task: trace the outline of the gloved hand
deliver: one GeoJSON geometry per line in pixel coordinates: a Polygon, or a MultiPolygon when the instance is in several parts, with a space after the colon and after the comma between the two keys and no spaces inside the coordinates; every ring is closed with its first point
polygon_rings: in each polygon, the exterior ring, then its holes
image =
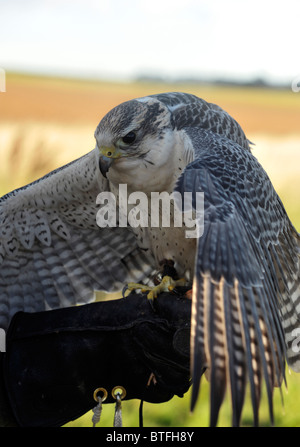
{"type": "Polygon", "coordinates": [[[105,403],[115,402],[111,392],[115,386],[121,386],[126,392],[125,399],[139,399],[154,403],[169,401],[175,395],[182,396],[190,388],[189,354],[191,301],[183,297],[183,290],[181,295],[170,293],[161,294],[151,306],[145,295],[131,293],[128,297],[117,300],[93,303],[87,305],[35,313],[18,313],[13,317],[7,334],[3,373],[4,386],[14,418],[20,426],[60,426],[84,414],[96,405],[93,395],[97,388],[104,388],[107,392],[105,403]]]}

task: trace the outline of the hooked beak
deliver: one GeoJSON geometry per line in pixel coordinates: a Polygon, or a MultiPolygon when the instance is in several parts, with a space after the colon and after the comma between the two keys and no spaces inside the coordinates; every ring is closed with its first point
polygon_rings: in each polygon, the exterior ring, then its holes
{"type": "Polygon", "coordinates": [[[106,175],[110,167],[114,160],[113,158],[109,158],[105,156],[100,156],[99,161],[99,167],[100,171],[105,178],[107,178],[107,175],[106,175]]]}
{"type": "Polygon", "coordinates": [[[99,167],[102,174],[105,178],[107,177],[107,173],[115,158],[120,158],[121,154],[120,153],[115,147],[111,147],[101,146],[99,149],[100,154],[99,163],[99,167]]]}

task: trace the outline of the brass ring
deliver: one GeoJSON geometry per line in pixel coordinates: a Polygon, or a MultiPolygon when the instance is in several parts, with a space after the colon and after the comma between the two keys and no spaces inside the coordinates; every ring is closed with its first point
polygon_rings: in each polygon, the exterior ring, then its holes
{"type": "Polygon", "coordinates": [[[120,398],[121,400],[125,398],[126,394],[126,391],[124,387],[120,386],[116,386],[113,388],[111,393],[113,398],[116,399],[117,397],[115,396],[119,393],[118,392],[119,389],[120,391],[122,392],[118,394],[120,394],[120,398]]]}
{"type": "Polygon", "coordinates": [[[99,388],[98,388],[94,391],[93,396],[94,400],[97,402],[98,402],[98,398],[97,396],[99,392],[102,392],[103,394],[102,401],[103,403],[106,399],[108,395],[108,393],[106,389],[101,387],[99,388]]]}

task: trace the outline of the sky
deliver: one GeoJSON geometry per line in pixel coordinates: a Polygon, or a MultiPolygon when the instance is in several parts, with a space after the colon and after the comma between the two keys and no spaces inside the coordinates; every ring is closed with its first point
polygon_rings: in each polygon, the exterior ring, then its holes
{"type": "Polygon", "coordinates": [[[130,79],[142,75],[172,79],[185,78],[226,79],[245,80],[261,77],[271,82],[289,83],[300,75],[299,40],[300,4],[298,0],[122,0],[0,0],[0,69],[84,77],[96,77],[108,79],[130,79]]]}

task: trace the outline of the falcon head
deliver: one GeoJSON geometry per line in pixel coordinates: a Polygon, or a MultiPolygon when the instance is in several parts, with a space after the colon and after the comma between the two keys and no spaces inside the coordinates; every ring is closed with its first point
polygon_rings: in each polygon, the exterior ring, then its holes
{"type": "Polygon", "coordinates": [[[111,110],[100,122],[95,132],[96,141],[99,152],[99,166],[102,174],[115,184],[124,183],[139,188],[145,189],[145,184],[149,189],[162,187],[162,179],[165,174],[164,167],[170,172],[170,156],[177,138],[171,123],[171,113],[165,104],[153,97],[145,97],[123,103],[111,110]]]}

